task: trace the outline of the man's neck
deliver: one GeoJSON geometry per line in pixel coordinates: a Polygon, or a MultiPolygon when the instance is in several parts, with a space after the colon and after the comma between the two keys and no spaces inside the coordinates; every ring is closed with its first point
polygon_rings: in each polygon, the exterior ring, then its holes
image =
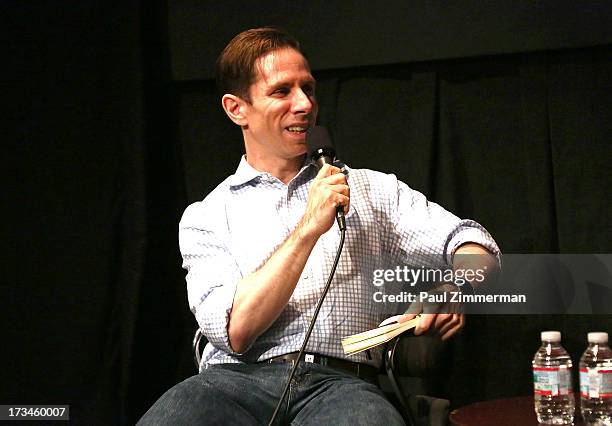
{"type": "Polygon", "coordinates": [[[282,181],[284,184],[288,184],[297,174],[301,169],[304,163],[305,155],[290,159],[274,158],[267,157],[269,158],[258,157],[252,154],[250,156],[247,151],[246,161],[254,168],[259,171],[268,173],[282,181]]]}

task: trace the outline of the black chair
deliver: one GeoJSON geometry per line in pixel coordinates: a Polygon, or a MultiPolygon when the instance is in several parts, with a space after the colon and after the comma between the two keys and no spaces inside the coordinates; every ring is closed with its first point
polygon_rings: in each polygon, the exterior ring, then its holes
{"type": "MultiPolygon", "coordinates": [[[[402,414],[407,425],[418,426],[444,426],[448,424],[450,400],[423,395],[418,393],[432,391],[429,387],[423,384],[428,378],[440,376],[447,372],[449,363],[444,361],[446,348],[439,338],[431,336],[416,336],[406,333],[388,342],[384,349],[384,357],[382,370],[379,376],[379,385],[402,414]]],[[[198,369],[201,361],[201,346],[205,338],[198,327],[193,340],[194,361],[198,369]]]]}

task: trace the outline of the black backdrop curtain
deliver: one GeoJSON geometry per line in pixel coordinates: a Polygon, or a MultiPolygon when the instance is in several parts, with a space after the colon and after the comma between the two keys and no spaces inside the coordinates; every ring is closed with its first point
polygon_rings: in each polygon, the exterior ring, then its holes
{"type": "Polygon", "coordinates": [[[11,172],[8,188],[10,201],[2,204],[16,215],[7,225],[12,243],[6,255],[8,278],[2,285],[2,372],[0,382],[0,404],[70,404],[72,424],[114,424],[126,421],[128,388],[138,296],[143,275],[147,228],[146,183],[144,129],[143,14],[137,2],[110,4],[92,1],[34,2],[15,1],[1,4],[3,59],[2,97],[5,133],[10,148],[4,162],[11,172]]]}
{"type": "MultiPolygon", "coordinates": [[[[6,227],[9,241],[3,309],[1,403],[71,403],[74,424],[132,424],[166,388],[195,372],[189,343],[196,325],[188,309],[176,238],[178,218],[188,203],[198,200],[235,169],[242,151],[241,134],[222,113],[212,80],[174,81],[171,74],[167,5],[163,2],[128,2],[113,6],[92,1],[16,2],[2,3],[9,72],[4,80],[9,147],[9,211],[15,213],[6,227]]],[[[330,126],[341,158],[354,167],[367,167],[392,173],[458,215],[477,219],[491,231],[505,253],[572,252],[580,253],[611,252],[610,143],[612,116],[610,45],[575,49],[317,71],[318,95],[321,106],[320,123],[330,126]]],[[[543,328],[562,329],[566,345],[576,360],[585,345],[585,332],[596,328],[612,331],[610,316],[541,316],[470,317],[466,329],[452,347],[452,376],[443,379],[454,404],[504,395],[528,394],[531,390],[529,363],[543,328]]]]}

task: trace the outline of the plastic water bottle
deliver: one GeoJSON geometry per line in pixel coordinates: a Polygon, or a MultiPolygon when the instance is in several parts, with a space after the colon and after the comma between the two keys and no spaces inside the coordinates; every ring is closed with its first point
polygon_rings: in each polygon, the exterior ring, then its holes
{"type": "Polygon", "coordinates": [[[587,425],[600,426],[612,426],[612,351],[608,345],[608,334],[603,332],[592,332],[588,334],[588,346],[580,360],[580,377],[581,411],[584,420],[587,425]]]}
{"type": "Polygon", "coordinates": [[[534,381],[534,398],[537,421],[544,424],[561,425],[572,424],[574,415],[575,404],[572,389],[572,362],[568,352],[560,345],[561,333],[557,331],[546,331],[541,333],[542,344],[536,353],[532,362],[534,381]]]}

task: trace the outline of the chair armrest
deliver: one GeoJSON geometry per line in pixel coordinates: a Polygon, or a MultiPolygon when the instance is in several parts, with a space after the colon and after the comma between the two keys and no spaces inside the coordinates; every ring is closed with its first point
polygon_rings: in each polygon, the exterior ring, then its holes
{"type": "Polygon", "coordinates": [[[411,333],[404,333],[388,343],[384,351],[393,350],[389,353],[385,353],[385,362],[390,361],[392,367],[396,374],[400,376],[419,377],[428,377],[450,373],[450,365],[448,359],[447,343],[442,341],[437,335],[422,335],[416,336],[411,333]]]}
{"type": "Polygon", "coordinates": [[[199,369],[201,361],[201,351],[200,347],[203,336],[204,337],[200,330],[199,326],[195,332],[193,341],[192,346],[192,348],[194,356],[194,361],[196,365],[197,369],[199,369]]]}

